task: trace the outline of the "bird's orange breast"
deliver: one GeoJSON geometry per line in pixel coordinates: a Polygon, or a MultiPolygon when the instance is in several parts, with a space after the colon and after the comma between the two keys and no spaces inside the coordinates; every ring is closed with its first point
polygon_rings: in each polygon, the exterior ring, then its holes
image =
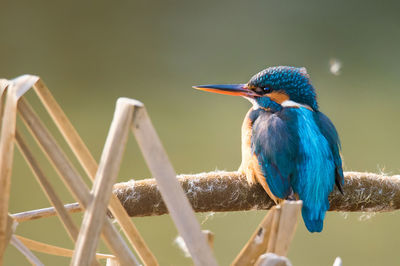
{"type": "Polygon", "coordinates": [[[242,125],[242,160],[241,164],[239,168],[239,172],[241,172],[245,174],[248,182],[251,184],[257,182],[262,185],[262,186],[272,200],[273,199],[278,204],[278,198],[273,195],[269,188],[265,177],[262,172],[261,167],[258,160],[256,155],[252,153],[251,148],[252,124],[252,120],[248,117],[252,109],[250,109],[247,114],[242,125]]]}

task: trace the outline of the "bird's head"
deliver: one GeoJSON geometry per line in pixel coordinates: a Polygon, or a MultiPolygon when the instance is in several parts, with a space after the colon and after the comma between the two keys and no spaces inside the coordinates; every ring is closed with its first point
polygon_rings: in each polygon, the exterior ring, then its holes
{"type": "Polygon", "coordinates": [[[270,67],[258,73],[251,78],[247,84],[233,84],[211,85],[204,85],[194,86],[195,89],[230,95],[242,96],[249,100],[255,105],[259,106],[266,109],[276,110],[280,110],[284,104],[289,101],[308,106],[317,112],[318,106],[316,99],[316,94],[305,68],[300,68],[285,66],[279,66],[277,67],[270,67]]]}

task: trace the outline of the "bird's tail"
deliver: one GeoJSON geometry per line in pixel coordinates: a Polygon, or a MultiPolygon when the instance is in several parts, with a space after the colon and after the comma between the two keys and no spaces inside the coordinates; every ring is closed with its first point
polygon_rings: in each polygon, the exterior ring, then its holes
{"type": "Polygon", "coordinates": [[[325,216],[326,210],[322,210],[320,209],[318,210],[312,209],[305,205],[303,205],[302,212],[303,219],[305,224],[307,228],[311,233],[316,232],[321,232],[323,228],[323,223],[325,216]]]}

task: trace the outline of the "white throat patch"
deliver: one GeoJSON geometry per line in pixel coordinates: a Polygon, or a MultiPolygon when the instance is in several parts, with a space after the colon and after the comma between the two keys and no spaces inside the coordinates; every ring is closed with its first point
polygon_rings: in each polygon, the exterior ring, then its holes
{"type": "Polygon", "coordinates": [[[302,107],[307,109],[312,110],[312,108],[310,106],[298,103],[294,101],[289,100],[285,100],[287,101],[282,102],[281,106],[284,107],[293,107],[298,108],[302,107]]]}
{"type": "Polygon", "coordinates": [[[260,108],[259,103],[258,105],[257,101],[252,98],[248,97],[243,97],[246,99],[251,102],[253,106],[253,110],[256,110],[260,108]]]}

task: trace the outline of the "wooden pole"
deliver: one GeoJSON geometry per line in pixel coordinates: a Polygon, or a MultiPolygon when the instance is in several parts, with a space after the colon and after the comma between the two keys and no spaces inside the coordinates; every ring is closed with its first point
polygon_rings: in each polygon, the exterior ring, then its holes
{"type": "Polygon", "coordinates": [[[176,174],[172,166],[157,134],[144,107],[138,102],[135,107],[137,107],[133,120],[132,129],[147,164],[152,174],[155,178],[157,182],[157,186],[160,191],[171,216],[180,234],[184,240],[193,259],[196,265],[208,265],[212,266],[217,264],[210,247],[208,245],[205,236],[202,234],[200,226],[195,216],[194,212],[177,179],[176,174]]]}

